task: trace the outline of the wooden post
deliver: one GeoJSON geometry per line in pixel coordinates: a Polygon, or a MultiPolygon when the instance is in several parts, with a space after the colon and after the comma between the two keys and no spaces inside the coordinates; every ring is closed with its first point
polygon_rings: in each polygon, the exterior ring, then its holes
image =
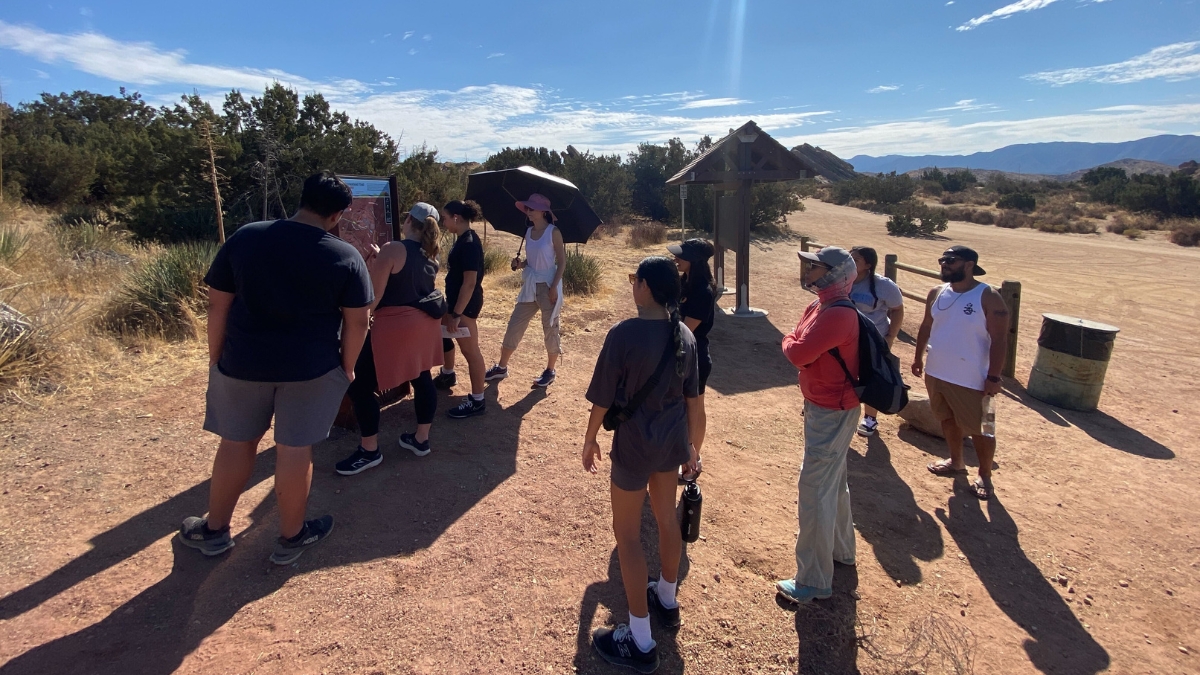
{"type": "MultiPolygon", "coordinates": [[[[808,269],[808,263],[802,256],[800,259],[800,277],[803,281],[807,273],[808,269]]],[[[807,252],[809,247],[810,237],[806,236],[800,236],[800,250],[803,252],[807,252]]]]}
{"type": "Polygon", "coordinates": [[[749,269],[750,247],[749,225],[751,192],[751,180],[743,180],[737,191],[738,207],[736,265],[735,282],[736,312],[743,314],[751,314],[749,294],[749,269]]]}
{"type": "Polygon", "coordinates": [[[885,254],[885,269],[884,276],[895,283],[897,279],[897,271],[896,264],[898,261],[898,254],[885,254]]]}
{"type": "Polygon", "coordinates": [[[1006,360],[1001,375],[1008,377],[1015,377],[1016,367],[1017,345],[1021,295],[1021,283],[1017,281],[1005,280],[1001,285],[1000,294],[1007,306],[1010,314],[1006,360]]]}
{"type": "Polygon", "coordinates": [[[720,200],[725,191],[714,188],[713,193],[714,202],[713,211],[713,237],[714,249],[713,270],[717,287],[719,292],[724,292],[726,288],[725,283],[725,250],[721,243],[721,228],[728,225],[722,223],[720,215],[720,200]]]}

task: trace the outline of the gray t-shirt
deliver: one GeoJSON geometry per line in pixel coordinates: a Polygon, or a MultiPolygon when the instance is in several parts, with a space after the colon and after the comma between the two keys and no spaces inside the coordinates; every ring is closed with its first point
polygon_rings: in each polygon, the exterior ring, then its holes
{"type": "Polygon", "coordinates": [[[850,298],[864,315],[871,320],[881,335],[886,336],[889,328],[888,312],[903,305],[903,296],[898,286],[888,278],[880,275],[875,275],[875,296],[871,292],[869,278],[855,283],[852,288],[850,298]]]}
{"type": "MultiPolygon", "coordinates": [[[[653,473],[666,464],[685,464],[689,459],[687,419],[685,398],[697,397],[699,380],[695,338],[685,325],[681,325],[684,353],[683,377],[676,374],[675,363],[668,363],[658,385],[631,418],[614,431],[611,460],[636,473],[653,473]]],[[[586,398],[590,403],[605,408],[626,404],[654,374],[670,338],[670,324],[667,320],[634,318],[617,323],[609,332],[598,358],[586,398]]]]}

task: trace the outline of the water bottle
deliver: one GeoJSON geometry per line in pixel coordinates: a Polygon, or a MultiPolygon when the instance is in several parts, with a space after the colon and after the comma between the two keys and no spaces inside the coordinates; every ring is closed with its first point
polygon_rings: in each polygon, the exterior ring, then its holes
{"type": "Polygon", "coordinates": [[[701,490],[695,480],[686,482],[679,504],[679,517],[682,539],[686,542],[695,542],[699,538],[702,502],[701,490]]]}
{"type": "Polygon", "coordinates": [[[982,400],[982,417],[981,432],[984,437],[994,438],[996,429],[995,408],[995,396],[984,396],[982,400]]]}

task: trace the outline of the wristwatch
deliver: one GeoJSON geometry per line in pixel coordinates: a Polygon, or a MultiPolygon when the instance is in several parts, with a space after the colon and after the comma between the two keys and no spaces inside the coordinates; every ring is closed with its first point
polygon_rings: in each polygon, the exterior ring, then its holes
{"type": "Polygon", "coordinates": [[[997,383],[1001,382],[1001,378],[998,376],[987,376],[986,380],[993,383],[997,383]]]}
{"type": "Polygon", "coordinates": [[[462,315],[453,311],[449,311],[448,314],[451,317],[456,319],[461,318],[462,315]]]}

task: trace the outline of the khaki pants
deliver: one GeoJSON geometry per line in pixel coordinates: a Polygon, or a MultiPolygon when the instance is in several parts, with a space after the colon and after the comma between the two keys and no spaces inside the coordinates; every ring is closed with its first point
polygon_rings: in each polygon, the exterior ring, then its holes
{"type": "Polygon", "coordinates": [[[550,302],[548,285],[544,283],[536,283],[536,302],[517,302],[510,319],[501,346],[512,351],[517,349],[532,319],[540,310],[546,350],[550,355],[561,355],[558,317],[554,317],[554,303],[550,302]]]}
{"type": "Polygon", "coordinates": [[[855,540],[847,478],[846,455],[858,421],[858,407],[843,411],[827,409],[806,401],[804,412],[805,449],[798,485],[798,509],[799,531],[795,551],[797,566],[795,583],[825,590],[832,588],[834,560],[850,563],[855,561],[855,540]]]}

